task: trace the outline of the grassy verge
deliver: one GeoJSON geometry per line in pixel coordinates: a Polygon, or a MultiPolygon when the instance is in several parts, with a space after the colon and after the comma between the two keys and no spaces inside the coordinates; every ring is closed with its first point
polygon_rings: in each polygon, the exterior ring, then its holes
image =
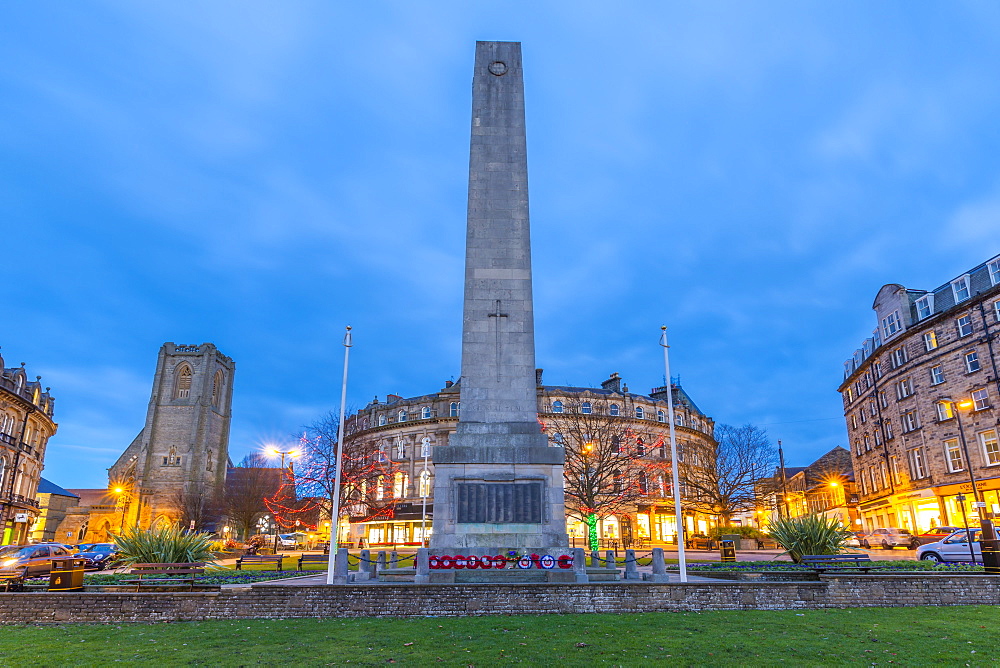
{"type": "Polygon", "coordinates": [[[306,666],[340,664],[381,665],[386,663],[488,666],[522,663],[563,666],[620,665],[791,665],[802,666],[898,664],[911,665],[995,665],[1000,659],[1000,637],[994,607],[971,607],[637,614],[633,615],[567,615],[461,618],[222,621],[152,625],[67,625],[55,627],[5,627],[0,635],[0,665],[37,666],[91,666],[110,662],[232,666],[292,664],[306,666]]]}

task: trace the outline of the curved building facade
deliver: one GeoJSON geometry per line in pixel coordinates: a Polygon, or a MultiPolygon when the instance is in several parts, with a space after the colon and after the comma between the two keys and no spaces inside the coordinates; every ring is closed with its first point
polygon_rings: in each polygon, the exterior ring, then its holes
{"type": "MultiPolygon", "coordinates": [[[[346,419],[345,451],[377,449],[397,469],[391,480],[386,480],[384,494],[396,500],[391,517],[340,524],[340,540],[378,545],[418,543],[430,532],[433,513],[434,466],[431,454],[433,446],[447,446],[461,414],[459,385],[449,382],[435,393],[406,398],[390,393],[383,402],[377,398],[346,419]],[[369,441],[363,445],[356,443],[359,438],[369,441]]],[[[616,373],[598,387],[543,386],[539,369],[537,390],[538,418],[543,427],[572,412],[604,411],[609,419],[621,425],[648,447],[623,451],[622,457],[637,457],[652,470],[669,471],[670,456],[667,388],[657,388],[647,395],[630,392],[616,373]]],[[[629,542],[672,542],[677,535],[668,476],[651,475],[633,504],[601,519],[598,528],[601,538],[629,542]]],[[[680,459],[688,452],[713,445],[714,421],[702,412],[678,384],[673,385],[675,431],[680,459]]],[[[687,508],[685,520],[689,533],[704,532],[710,524],[709,518],[687,508]]],[[[582,545],[586,527],[579,519],[567,518],[567,528],[572,540],[582,545]]],[[[552,440],[553,429],[546,430],[552,440]]]]}

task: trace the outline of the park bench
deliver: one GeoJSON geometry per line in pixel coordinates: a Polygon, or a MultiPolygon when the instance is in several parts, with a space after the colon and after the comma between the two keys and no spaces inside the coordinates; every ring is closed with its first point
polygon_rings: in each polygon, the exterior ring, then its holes
{"type": "Polygon", "coordinates": [[[236,570],[242,570],[242,564],[274,564],[275,570],[282,571],[284,555],[279,554],[277,555],[245,555],[238,558],[236,562],[236,570]]]}
{"type": "Polygon", "coordinates": [[[186,584],[193,590],[196,576],[205,572],[205,562],[191,562],[187,563],[134,563],[128,575],[137,576],[133,579],[124,580],[123,584],[136,585],[136,592],[144,585],[167,586],[180,586],[186,584]]]}
{"type": "Polygon", "coordinates": [[[873,566],[869,554],[842,554],[840,555],[804,555],[800,558],[802,564],[811,568],[819,573],[829,570],[857,570],[867,573],[873,566]]]}
{"type": "Polygon", "coordinates": [[[4,573],[0,573],[0,587],[4,592],[15,591],[19,591],[23,585],[24,581],[23,573],[11,572],[4,573]]]}
{"type": "Polygon", "coordinates": [[[303,564],[315,563],[328,565],[329,561],[329,554],[303,554],[299,557],[297,569],[302,572],[303,568],[303,564]]]}

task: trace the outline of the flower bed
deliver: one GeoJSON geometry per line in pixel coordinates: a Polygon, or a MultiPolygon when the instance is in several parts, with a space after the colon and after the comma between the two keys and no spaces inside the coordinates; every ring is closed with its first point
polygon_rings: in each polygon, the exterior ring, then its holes
{"type": "MultiPolygon", "coordinates": [[[[213,569],[206,571],[204,575],[195,576],[195,585],[251,584],[257,582],[288,578],[316,575],[317,571],[234,571],[223,569],[213,569]]],[[[84,586],[121,585],[126,580],[134,580],[135,576],[124,573],[105,574],[89,573],[84,576],[84,586]]],[[[48,584],[48,577],[28,579],[27,584],[48,584]]],[[[163,576],[163,579],[179,579],[185,576],[163,576]]]]}
{"type": "MultiPolygon", "coordinates": [[[[969,562],[937,563],[928,561],[908,560],[895,560],[891,561],[871,561],[871,572],[880,571],[888,572],[911,571],[965,572],[980,572],[984,569],[981,564],[973,564],[969,562]]],[[[768,561],[747,561],[745,562],[724,562],[692,563],[688,565],[688,571],[725,571],[748,572],[809,571],[813,571],[811,567],[795,564],[790,562],[768,561]]]]}

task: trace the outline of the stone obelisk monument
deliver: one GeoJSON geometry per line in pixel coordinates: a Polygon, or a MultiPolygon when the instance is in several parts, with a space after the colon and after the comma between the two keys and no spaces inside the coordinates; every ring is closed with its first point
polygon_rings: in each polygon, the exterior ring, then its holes
{"type": "Polygon", "coordinates": [[[450,444],[434,447],[435,480],[432,549],[469,548],[554,548],[566,546],[562,448],[549,446],[537,420],[537,408],[523,77],[519,42],[477,42],[473,83],[461,380],[461,416],[450,444]]]}

